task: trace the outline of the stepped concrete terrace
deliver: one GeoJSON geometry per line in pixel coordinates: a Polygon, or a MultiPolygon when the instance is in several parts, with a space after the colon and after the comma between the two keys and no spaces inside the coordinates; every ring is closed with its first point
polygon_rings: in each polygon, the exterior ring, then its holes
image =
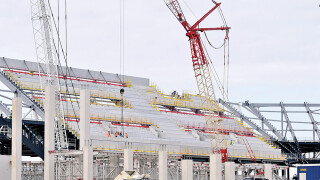
{"type": "MultiPolygon", "coordinates": [[[[83,88],[91,89],[91,107],[90,105],[91,119],[90,128],[93,147],[97,150],[114,151],[122,151],[127,143],[130,143],[135,151],[140,152],[155,153],[159,150],[160,146],[166,146],[170,154],[182,154],[206,156],[210,154],[211,148],[210,137],[213,137],[212,133],[218,133],[206,128],[205,121],[205,116],[209,115],[207,109],[201,109],[199,96],[190,94],[185,94],[178,96],[175,94],[167,95],[158,90],[158,86],[150,85],[149,79],[130,76],[124,76],[125,82],[121,83],[117,74],[106,73],[98,71],[93,71],[84,69],[70,68],[62,67],[59,76],[59,81],[61,85],[61,92],[60,101],[62,102],[66,127],[74,136],[79,138],[79,91],[83,88]],[[115,134],[120,131],[125,133],[123,137],[115,137],[115,134]],[[124,90],[124,94],[122,98],[119,92],[122,87],[124,90]],[[66,71],[72,77],[65,77],[66,71]],[[124,137],[128,134],[128,138],[124,137]]],[[[256,159],[275,160],[285,160],[285,157],[281,154],[281,150],[274,147],[266,141],[263,137],[256,133],[230,114],[225,113],[220,108],[215,116],[221,115],[222,111],[224,120],[222,124],[223,136],[228,144],[228,150],[229,158],[236,158],[251,159],[249,151],[252,150],[256,159]]],[[[43,107],[43,98],[44,100],[43,88],[40,82],[40,77],[46,75],[38,71],[38,64],[33,62],[9,59],[5,58],[0,58],[0,67],[2,72],[13,81],[33,100],[43,107]]]]}

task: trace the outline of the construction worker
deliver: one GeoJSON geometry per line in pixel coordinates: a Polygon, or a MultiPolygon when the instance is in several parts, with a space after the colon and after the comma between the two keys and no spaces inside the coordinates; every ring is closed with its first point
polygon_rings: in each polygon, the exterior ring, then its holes
{"type": "Polygon", "coordinates": [[[118,137],[118,132],[116,132],[115,135],[115,137],[118,137]]]}
{"type": "Polygon", "coordinates": [[[110,132],[109,130],[107,133],[107,137],[111,137],[110,132]]]}
{"type": "Polygon", "coordinates": [[[128,138],[128,133],[126,133],[126,138],[128,138]]]}
{"type": "Polygon", "coordinates": [[[232,139],[230,142],[230,145],[233,145],[234,143],[232,139]]]}

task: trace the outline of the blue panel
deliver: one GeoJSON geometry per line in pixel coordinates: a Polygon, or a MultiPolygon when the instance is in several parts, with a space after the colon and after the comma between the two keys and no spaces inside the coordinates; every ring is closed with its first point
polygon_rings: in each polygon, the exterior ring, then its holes
{"type": "Polygon", "coordinates": [[[298,167],[297,173],[298,177],[298,180],[300,180],[299,174],[302,173],[306,173],[307,180],[320,180],[320,166],[300,166],[302,167],[298,167]]]}

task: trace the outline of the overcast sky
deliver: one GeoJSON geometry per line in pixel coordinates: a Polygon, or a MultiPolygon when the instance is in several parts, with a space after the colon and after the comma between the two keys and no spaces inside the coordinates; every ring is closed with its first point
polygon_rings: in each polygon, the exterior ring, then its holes
{"type": "MultiPolygon", "coordinates": [[[[273,102],[319,102],[320,93],[320,13],[319,0],[310,0],[304,1],[298,0],[230,0],[222,2],[222,9],[229,26],[232,28],[230,32],[230,101],[273,102]]],[[[162,0],[126,0],[125,5],[125,74],[130,75],[149,78],[167,92],[174,90],[187,90],[196,91],[197,89],[191,63],[189,43],[184,30],[165,5],[162,0]]],[[[68,0],[68,42],[69,66],[115,73],[119,73],[119,0],[68,0]]],[[[0,7],[0,56],[25,60],[36,61],[29,1],[13,0],[2,0],[0,7]]],[[[181,4],[188,20],[192,23],[214,5],[210,0],[181,0],[181,4]],[[191,13],[190,8],[195,15],[191,13]]],[[[217,69],[223,69],[221,52],[210,50],[210,54],[217,69]]],[[[214,44],[219,45],[224,37],[221,32],[209,32],[209,38],[214,44]]],[[[210,28],[221,24],[215,16],[219,14],[215,14],[201,25],[210,28]]]]}

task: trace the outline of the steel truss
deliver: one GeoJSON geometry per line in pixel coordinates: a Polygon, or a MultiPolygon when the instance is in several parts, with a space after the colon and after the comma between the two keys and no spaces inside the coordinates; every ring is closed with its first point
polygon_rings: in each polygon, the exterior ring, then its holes
{"type": "Polygon", "coordinates": [[[23,162],[22,165],[22,180],[43,180],[44,164],[43,162],[23,162]]]}
{"type": "Polygon", "coordinates": [[[297,160],[305,163],[307,162],[303,154],[312,152],[315,158],[316,157],[320,148],[320,134],[319,130],[320,116],[320,104],[310,104],[306,102],[299,104],[295,103],[250,103],[246,101],[242,103],[226,102],[221,99],[219,101],[226,109],[229,112],[240,119],[265,138],[276,143],[287,153],[291,153],[297,160]],[[311,134],[312,131],[312,138],[308,139],[302,139],[308,135],[306,134],[311,134]],[[301,118],[302,114],[306,117],[301,118]],[[300,128],[296,127],[298,123],[300,128]],[[295,120],[298,116],[299,120],[295,120]],[[315,146],[312,148],[308,146],[315,146]],[[294,119],[291,117],[297,117],[294,119]]]}
{"type": "MultiPolygon", "coordinates": [[[[105,152],[99,151],[101,152],[95,152],[94,158],[93,173],[94,178],[99,179],[104,179],[106,180],[113,179],[119,175],[123,170],[123,153],[119,153],[105,152]]],[[[81,159],[82,154],[81,151],[76,151],[70,153],[58,152],[52,153],[56,157],[55,166],[55,172],[57,180],[62,180],[82,178],[82,163],[81,159]]],[[[134,155],[134,170],[135,170],[142,174],[148,174],[151,176],[151,180],[157,180],[159,175],[158,172],[158,157],[154,154],[138,154],[140,153],[134,155]]],[[[169,179],[176,180],[181,180],[181,168],[180,167],[178,174],[171,176],[169,174],[169,179]],[[179,177],[180,179],[175,179],[179,177]]],[[[177,158],[176,156],[169,158],[170,163],[174,161],[178,164],[177,158]]]]}
{"type": "MultiPolygon", "coordinates": [[[[24,92],[15,81],[8,76],[4,71],[0,71],[0,82],[1,82],[13,93],[17,94],[17,96],[21,97],[22,101],[23,101],[24,105],[23,107],[27,107],[31,109],[42,119],[44,119],[44,110],[40,105],[39,103],[38,103],[24,92]]],[[[1,103],[2,105],[1,111],[3,112],[9,117],[11,116],[11,112],[8,108],[8,105],[3,103],[1,103]]]]}

